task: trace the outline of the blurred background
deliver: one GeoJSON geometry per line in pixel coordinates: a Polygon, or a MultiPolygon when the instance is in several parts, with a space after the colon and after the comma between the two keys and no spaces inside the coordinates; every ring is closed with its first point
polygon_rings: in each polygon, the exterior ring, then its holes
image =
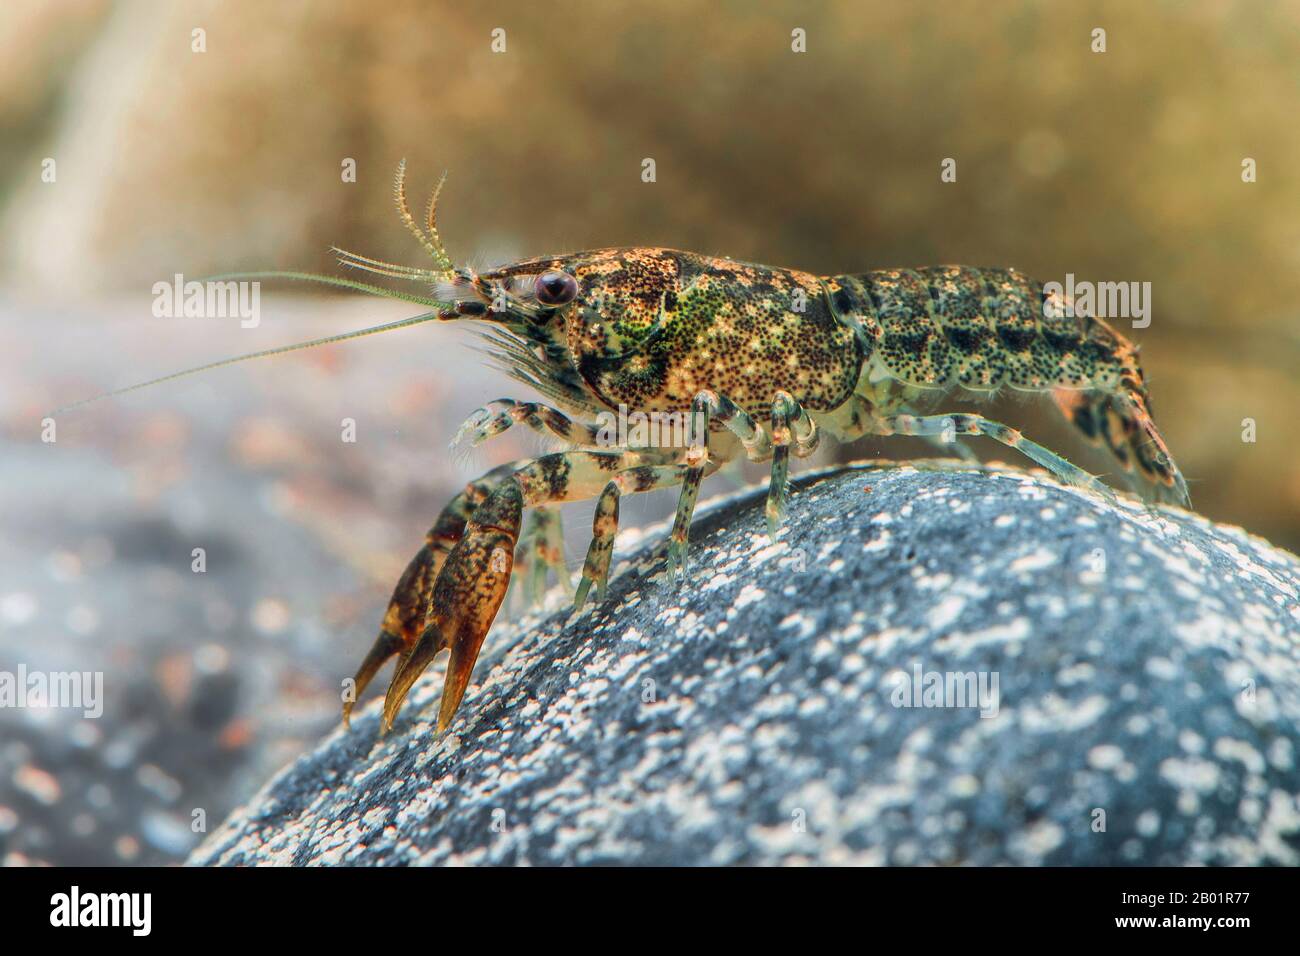
{"type": "MultiPolygon", "coordinates": [[[[585,247],[654,243],[829,274],[914,264],[1013,265],[1041,279],[1151,282],[1152,325],[1138,332],[1158,419],[1202,513],[1300,550],[1300,122],[1300,2],[655,2],[552,2],[5,0],[0,12],[0,668],[104,671],[105,715],[0,708],[0,858],[5,864],[178,862],[218,819],[337,722],[338,688],[370,644],[392,584],[446,498],[483,469],[539,450],[541,440],[512,431],[467,456],[447,451],[449,436],[474,407],[523,390],[482,365],[470,328],[432,325],[214,372],[56,416],[57,440],[42,441],[42,418],[54,406],[201,362],[398,318],[412,311],[394,303],[264,283],[258,328],[231,319],[155,318],[152,284],[236,269],[335,270],[330,244],[417,265],[423,253],[397,222],[389,195],[394,167],[406,156],[414,206],[449,169],[438,220],[452,256],[474,265],[585,247]],[[957,182],[940,181],[943,159],[957,160],[957,182]],[[356,421],[356,442],[340,441],[342,419],[356,421]],[[192,572],[193,548],[205,548],[207,571],[192,572]],[[1242,182],[1244,159],[1254,159],[1258,181],[1242,182]]],[[[988,412],[1099,473],[1109,466],[1035,405],[1017,404],[988,412]]],[[[929,455],[914,442],[866,441],[815,460],[929,455]]],[[[590,505],[566,508],[569,566],[582,564],[590,505]]],[[[671,491],[624,503],[628,526],[668,515],[671,491]]]]}

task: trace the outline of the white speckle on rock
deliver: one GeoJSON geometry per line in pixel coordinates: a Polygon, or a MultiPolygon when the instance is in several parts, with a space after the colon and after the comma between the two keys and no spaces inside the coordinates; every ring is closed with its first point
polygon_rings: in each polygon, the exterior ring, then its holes
{"type": "Polygon", "coordinates": [[[1124,751],[1118,746],[1111,744],[1104,744],[1093,747],[1088,753],[1088,762],[1090,766],[1100,770],[1110,770],[1119,766],[1124,760],[1124,751]]]}
{"type": "Polygon", "coordinates": [[[935,642],[947,649],[953,649],[959,653],[972,651],[984,645],[1009,643],[1027,639],[1030,633],[1029,621],[1025,618],[1021,617],[1004,624],[970,632],[947,635],[935,642]]]}
{"type": "Polygon", "coordinates": [[[953,778],[948,788],[950,793],[956,797],[972,797],[978,794],[980,789],[980,780],[972,774],[962,774],[953,778]]]}
{"type": "Polygon", "coordinates": [[[802,639],[811,636],[816,630],[816,622],[801,612],[796,612],[785,617],[777,626],[781,629],[796,628],[798,637],[802,639]]]}
{"type": "Polygon", "coordinates": [[[1026,864],[1041,863],[1043,858],[1062,844],[1066,831],[1058,824],[1051,821],[1040,821],[1012,835],[1010,849],[1012,854],[1026,864]]]}
{"type": "Polygon", "coordinates": [[[1170,508],[1158,522],[1125,498],[1119,506],[1038,478],[971,469],[946,473],[868,466],[794,491],[789,526],[775,547],[761,534],[763,489],[732,495],[731,515],[706,502],[696,513],[717,516],[693,541],[692,572],[668,586],[660,527],[610,584],[610,600],[590,603],[581,617],[545,612],[493,627],[451,735],[435,738],[442,661],[419,680],[392,734],[373,744],[381,699],[358,708],[352,733],[339,731],[276,777],[249,807],[234,814],[191,858],[192,863],[645,864],[1041,864],[1244,865],[1300,863],[1295,743],[1300,739],[1300,613],[1292,597],[1300,568],[1294,558],[1242,534],[1170,508]],[[948,706],[894,706],[892,675],[998,676],[998,713],[948,706]],[[1111,840],[1090,833],[1081,806],[1124,808],[1111,840]],[[1095,588],[1080,584],[1079,573],[1096,542],[1105,542],[1107,570],[1095,588]],[[804,574],[790,574],[786,549],[795,541],[810,560],[804,574]],[[868,521],[845,518],[866,501],[876,514],[868,521]],[[504,809],[504,832],[479,824],[504,809]],[[862,495],[864,471],[875,491],[862,495]]]}
{"type": "Polygon", "coordinates": [[[1154,677],[1164,680],[1174,680],[1178,674],[1178,669],[1174,663],[1167,658],[1159,657],[1151,657],[1146,663],[1145,669],[1147,673],[1154,677]]]}
{"type": "Polygon", "coordinates": [[[927,615],[927,623],[936,632],[944,630],[957,620],[965,606],[965,599],[958,595],[946,597],[930,610],[927,615]]]}
{"type": "Polygon", "coordinates": [[[1059,562],[1059,555],[1045,547],[1037,549],[1029,554],[1016,559],[1010,563],[1007,569],[1013,573],[1031,573],[1046,570],[1059,562]]]}
{"type": "Polygon", "coordinates": [[[1101,695],[1093,695],[1081,701],[1067,699],[1052,693],[1044,696],[1038,704],[1023,707],[1018,710],[1020,724],[1027,731],[1033,733],[1074,732],[1094,724],[1109,708],[1109,700],[1101,695]]]}
{"type": "Polygon", "coordinates": [[[1159,766],[1160,775],[1166,780],[1180,789],[1196,791],[1201,793],[1212,791],[1218,783],[1220,774],[1218,767],[1212,762],[1198,758],[1166,758],[1159,766]]]}
{"type": "Polygon", "coordinates": [[[1214,742],[1213,751],[1214,755],[1224,761],[1236,761],[1242,763],[1251,774],[1262,774],[1266,768],[1266,762],[1264,758],[1255,748],[1245,741],[1228,738],[1219,738],[1214,742]]]}
{"type": "Polygon", "coordinates": [[[747,583],[742,588],[733,603],[734,607],[740,609],[763,600],[767,593],[762,589],[751,583],[747,583]]]}
{"type": "Polygon", "coordinates": [[[877,553],[888,549],[892,537],[890,531],[886,529],[882,529],[877,537],[866,543],[863,547],[863,551],[867,553],[877,553]]]}
{"type": "Polygon", "coordinates": [[[1160,826],[1160,816],[1158,812],[1148,809],[1139,814],[1135,822],[1135,828],[1140,835],[1146,838],[1153,838],[1158,834],[1160,826]]]}

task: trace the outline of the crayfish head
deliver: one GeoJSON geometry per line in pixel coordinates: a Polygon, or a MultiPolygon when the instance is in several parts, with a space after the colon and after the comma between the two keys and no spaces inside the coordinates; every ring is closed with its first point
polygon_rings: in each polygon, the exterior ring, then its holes
{"type": "Polygon", "coordinates": [[[527,328],[544,326],[567,341],[575,355],[594,352],[617,355],[636,347],[676,309],[682,273],[681,257],[688,254],[657,248],[634,247],[593,250],[526,260],[474,276],[476,298],[485,309],[484,318],[527,328]]]}
{"type": "Polygon", "coordinates": [[[455,314],[487,320],[499,327],[486,335],[488,351],[509,374],[541,390],[566,408],[607,407],[612,399],[600,389],[606,367],[635,367],[676,313],[684,253],[640,247],[593,250],[524,260],[471,276],[462,276],[438,296],[456,300],[455,314]]]}

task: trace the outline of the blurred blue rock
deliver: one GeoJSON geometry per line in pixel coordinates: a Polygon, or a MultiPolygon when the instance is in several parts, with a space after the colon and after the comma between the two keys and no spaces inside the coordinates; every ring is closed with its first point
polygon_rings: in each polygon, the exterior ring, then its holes
{"type": "Polygon", "coordinates": [[[389,737],[376,740],[378,701],[280,774],[190,856],[193,864],[859,864],[1300,864],[1300,601],[1300,561],[1254,537],[1172,508],[1153,512],[1125,498],[1118,506],[1017,471],[862,467],[804,476],[792,497],[789,524],[775,546],[764,535],[761,489],[741,493],[701,512],[694,525],[690,578],[673,588],[665,579],[662,538],[650,540],[612,581],[607,601],[569,621],[562,611],[494,631],[451,733],[434,737],[440,670],[424,675],[389,737]]]}

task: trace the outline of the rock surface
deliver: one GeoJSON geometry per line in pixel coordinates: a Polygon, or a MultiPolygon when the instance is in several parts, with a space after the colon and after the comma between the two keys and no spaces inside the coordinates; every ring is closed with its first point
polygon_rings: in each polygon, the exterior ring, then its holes
{"type": "Polygon", "coordinates": [[[697,514],[688,581],[669,586],[660,535],[641,547],[612,581],[608,600],[568,622],[563,612],[531,618],[490,636],[457,721],[445,738],[432,735],[441,673],[424,675],[388,738],[376,740],[378,701],[275,778],[192,854],[194,864],[841,864],[1300,864],[1300,561],[1240,531],[1176,510],[1149,511],[1127,498],[1116,505],[1018,471],[863,467],[802,477],[792,498],[789,525],[775,546],[763,533],[761,490],[740,493],[697,514]]]}
{"type": "MultiPolygon", "coordinates": [[[[511,390],[506,375],[467,363],[472,330],[440,327],[434,337],[375,336],[364,348],[304,353],[304,361],[254,363],[57,416],[57,442],[42,443],[40,422],[49,409],[118,385],[239,352],[410,315],[404,304],[267,295],[259,329],[241,329],[238,321],[169,323],[150,317],[147,296],[58,311],[0,301],[0,489],[0,666],[0,690],[16,672],[102,674],[102,716],[87,720],[81,708],[0,706],[0,865],[156,866],[184,862],[203,838],[193,828],[204,821],[209,831],[335,726],[339,675],[350,672],[427,522],[465,482],[473,464],[430,455],[429,448],[444,448],[470,410],[511,390]],[[58,347],[40,347],[29,330],[59,327],[58,347]],[[339,441],[344,416],[359,422],[356,443],[339,441]],[[194,548],[205,549],[205,571],[194,573],[194,548]]],[[[536,449],[508,433],[492,451],[506,460],[536,449]]]]}

